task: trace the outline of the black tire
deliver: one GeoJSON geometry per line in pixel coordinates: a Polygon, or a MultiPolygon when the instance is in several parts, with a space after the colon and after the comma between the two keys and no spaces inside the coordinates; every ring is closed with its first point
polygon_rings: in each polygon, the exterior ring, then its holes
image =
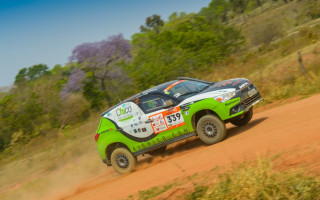
{"type": "Polygon", "coordinates": [[[148,153],[152,156],[156,156],[163,155],[165,153],[167,146],[162,146],[164,147],[161,147],[157,149],[151,151],[148,153]]]}
{"type": "Polygon", "coordinates": [[[202,117],[201,117],[197,124],[197,133],[200,139],[206,144],[213,144],[221,141],[225,138],[226,134],[226,128],[224,122],[221,121],[217,116],[213,115],[206,115],[202,117]]]}
{"type": "Polygon", "coordinates": [[[133,171],[137,161],[136,159],[128,149],[120,147],[114,150],[111,155],[111,163],[113,167],[118,173],[123,174],[129,173],[133,171]]]}
{"type": "Polygon", "coordinates": [[[253,116],[253,108],[250,109],[250,110],[243,115],[234,119],[233,119],[230,121],[233,125],[238,126],[243,126],[250,122],[253,116]]]}

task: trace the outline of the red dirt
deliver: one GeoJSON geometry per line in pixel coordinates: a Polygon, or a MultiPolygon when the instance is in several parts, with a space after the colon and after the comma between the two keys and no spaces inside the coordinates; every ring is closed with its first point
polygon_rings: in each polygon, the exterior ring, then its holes
{"type": "Polygon", "coordinates": [[[320,176],[320,95],[316,95],[306,99],[302,100],[255,114],[253,120],[247,125],[243,127],[235,127],[228,124],[227,137],[224,141],[211,146],[207,146],[201,143],[199,139],[190,139],[183,145],[179,144],[171,145],[168,151],[164,157],[155,158],[149,157],[140,160],[140,165],[136,171],[130,174],[121,176],[116,175],[112,168],[108,168],[104,176],[97,177],[80,185],[69,193],[56,199],[78,199],[82,200],[97,199],[123,199],[132,194],[136,194],[140,190],[145,190],[155,186],[172,183],[174,179],[210,170],[218,166],[222,169],[241,162],[253,160],[260,156],[269,156],[280,155],[281,159],[277,159],[276,163],[276,169],[285,170],[294,167],[303,167],[311,173],[320,176]]]}

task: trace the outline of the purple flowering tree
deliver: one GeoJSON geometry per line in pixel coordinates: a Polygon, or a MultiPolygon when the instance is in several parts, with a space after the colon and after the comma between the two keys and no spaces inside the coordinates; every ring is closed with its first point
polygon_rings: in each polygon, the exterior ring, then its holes
{"type": "Polygon", "coordinates": [[[85,71],[91,72],[94,77],[99,80],[100,84],[100,89],[105,92],[106,88],[106,81],[114,79],[123,76],[123,71],[120,65],[124,62],[128,62],[131,58],[130,49],[130,44],[127,40],[123,38],[122,34],[111,36],[106,40],[92,43],[85,43],[78,46],[74,48],[72,52],[72,56],[69,58],[70,62],[77,62],[85,66],[85,71]]]}
{"type": "Polygon", "coordinates": [[[69,77],[68,80],[67,84],[63,87],[61,92],[60,94],[62,99],[66,99],[69,95],[69,94],[73,92],[77,92],[80,91],[84,83],[84,81],[86,76],[85,72],[77,68],[73,68],[71,72],[69,77]]]}

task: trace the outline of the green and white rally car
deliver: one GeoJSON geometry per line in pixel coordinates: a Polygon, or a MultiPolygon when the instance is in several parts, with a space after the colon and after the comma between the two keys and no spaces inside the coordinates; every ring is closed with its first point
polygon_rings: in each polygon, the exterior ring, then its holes
{"type": "Polygon", "coordinates": [[[197,135],[205,144],[213,144],[219,142],[225,138],[226,134],[226,130],[225,123],[230,122],[237,126],[242,126],[246,124],[251,120],[253,113],[253,106],[262,99],[257,88],[248,80],[243,78],[227,80],[219,82],[211,82],[190,78],[182,77],[177,80],[164,83],[133,96],[118,104],[112,107],[103,113],[101,119],[95,138],[97,142],[98,151],[104,163],[111,167],[111,164],[118,173],[127,173],[131,172],[136,164],[138,155],[148,153],[152,155],[160,154],[164,152],[168,144],[175,142],[197,135]]]}

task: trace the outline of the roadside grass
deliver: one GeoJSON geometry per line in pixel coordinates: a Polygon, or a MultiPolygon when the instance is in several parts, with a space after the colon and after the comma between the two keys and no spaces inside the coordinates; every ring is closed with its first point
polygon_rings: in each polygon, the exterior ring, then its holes
{"type": "Polygon", "coordinates": [[[286,171],[277,171],[273,170],[270,161],[266,160],[258,160],[256,164],[252,166],[247,164],[238,166],[237,168],[220,175],[216,182],[213,185],[207,186],[208,190],[196,188],[192,193],[186,195],[187,199],[215,199],[219,200],[230,199],[301,199],[320,199],[320,182],[319,178],[305,174],[302,170],[286,171]]]}
{"type": "MultiPolygon", "coordinates": [[[[202,177],[209,176],[206,183],[202,181],[193,184],[193,190],[185,189],[180,195],[174,196],[175,192],[173,191],[181,190],[181,185],[186,184],[186,181],[180,179],[170,184],[159,187],[154,187],[147,190],[140,191],[136,196],[130,195],[127,200],[132,200],[136,199],[140,200],[159,199],[165,199],[170,197],[175,199],[196,200],[208,200],[215,199],[219,200],[232,199],[248,199],[252,200],[261,199],[303,199],[305,200],[320,199],[320,178],[309,174],[306,174],[303,169],[292,169],[288,171],[273,170],[272,161],[278,159],[278,155],[273,157],[268,159],[258,159],[255,161],[244,163],[234,166],[224,173],[220,173],[214,170],[214,173],[210,172],[201,174],[202,177]],[[168,196],[162,194],[169,190],[172,191],[166,195],[168,196]]],[[[194,179],[195,182],[200,179],[194,179]]]]}
{"type": "MultiPolygon", "coordinates": [[[[216,81],[239,77],[245,77],[251,80],[257,86],[265,100],[257,105],[258,107],[277,101],[299,96],[303,98],[320,92],[320,19],[312,20],[305,24],[308,20],[298,8],[306,6],[305,2],[291,2],[274,10],[275,4],[270,4],[261,12],[257,9],[248,14],[245,24],[241,18],[239,26],[244,27],[244,33],[248,38],[252,37],[249,31],[257,21],[270,20],[277,20],[284,16],[286,20],[280,27],[283,32],[275,33],[279,38],[266,44],[262,43],[256,46],[251,45],[251,40],[246,43],[243,52],[231,57],[223,63],[211,67],[212,69],[196,74],[189,74],[202,79],[216,81]],[[303,75],[299,70],[297,51],[301,51],[307,74],[303,75]]],[[[102,164],[96,150],[96,145],[93,137],[99,121],[99,115],[94,113],[91,118],[77,127],[67,127],[60,133],[55,132],[47,133],[34,139],[28,143],[17,143],[0,154],[0,199],[40,199],[51,194],[64,189],[65,185],[73,185],[105,171],[107,167],[102,164]]],[[[218,188],[206,184],[198,175],[194,177],[188,177],[194,187],[193,191],[182,198],[189,199],[196,199],[200,198],[209,199],[217,191],[224,195],[228,188],[234,187],[235,192],[237,184],[243,184],[240,177],[249,179],[248,174],[265,179],[266,192],[285,189],[284,195],[299,194],[300,189],[307,193],[314,191],[312,185],[320,186],[318,180],[308,176],[303,177],[303,173],[275,172],[269,164],[264,162],[254,166],[241,167],[221,176],[216,184],[218,188]],[[273,180],[281,185],[269,185],[273,180]],[[291,183],[292,187],[286,186],[291,183]],[[233,179],[229,181],[228,177],[233,179]],[[297,190],[295,185],[299,186],[297,190]]],[[[166,186],[158,187],[139,193],[139,199],[151,199],[176,188],[181,183],[177,182],[166,186]]],[[[252,189],[252,194],[258,195],[262,195],[262,199],[267,197],[252,189]]],[[[302,199],[308,199],[308,196],[293,196],[302,199]]],[[[225,198],[233,198],[231,194],[225,198]]],[[[253,184],[254,180],[248,179],[253,184]]],[[[236,198],[237,193],[232,193],[236,198]]]]}

